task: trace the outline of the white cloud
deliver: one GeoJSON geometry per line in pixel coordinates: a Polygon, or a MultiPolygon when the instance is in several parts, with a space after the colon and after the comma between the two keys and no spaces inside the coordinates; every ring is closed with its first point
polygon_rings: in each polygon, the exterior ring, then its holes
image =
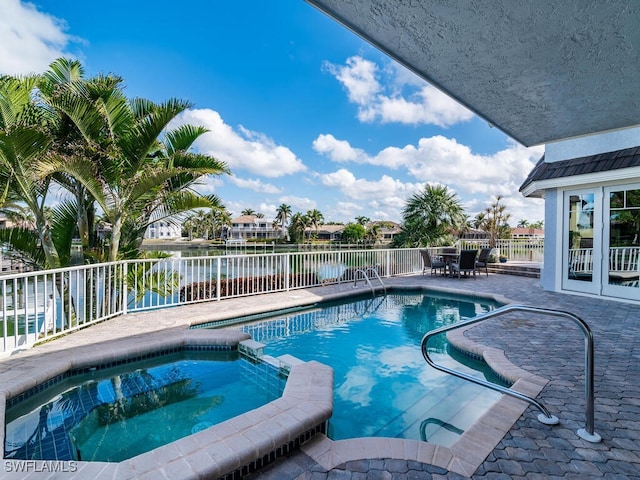
{"type": "Polygon", "coordinates": [[[336,139],[332,134],[321,134],[312,142],[312,148],[318,153],[327,155],[332,160],[336,162],[348,162],[367,163],[368,157],[366,153],[360,149],[354,148],[346,141],[336,139]]]}
{"type": "Polygon", "coordinates": [[[279,188],[274,185],[268,183],[264,183],[257,179],[242,179],[238,177],[232,176],[228,178],[230,182],[241,188],[245,188],[250,189],[257,192],[271,194],[280,194],[283,190],[279,188]]]}
{"type": "Polygon", "coordinates": [[[476,154],[467,146],[459,143],[454,139],[438,136],[420,139],[417,145],[407,145],[403,147],[388,147],[373,155],[353,147],[347,142],[326,134],[318,137],[314,143],[314,149],[333,160],[345,163],[376,165],[391,169],[402,169],[416,179],[418,184],[404,183],[387,175],[374,182],[358,178],[345,168],[320,176],[322,183],[327,186],[338,188],[347,199],[369,200],[368,206],[375,212],[376,217],[397,218],[408,197],[427,183],[445,185],[458,194],[469,214],[474,215],[489,205],[496,195],[501,195],[513,218],[535,220],[543,218],[543,202],[522,197],[519,192],[520,185],[543,153],[543,147],[526,148],[512,141],[505,149],[489,155],[476,154]]]}
{"type": "Polygon", "coordinates": [[[357,56],[354,56],[347,59],[345,66],[337,66],[325,61],[324,68],[331,74],[347,89],[348,97],[350,101],[359,105],[366,105],[375,100],[382,87],[376,78],[376,74],[378,71],[376,64],[357,56]]]}
{"type": "Polygon", "coordinates": [[[0,74],[7,74],[12,75],[44,72],[55,58],[70,56],[65,50],[70,42],[78,40],[65,33],[66,27],[64,22],[54,17],[38,11],[34,4],[15,0],[1,0],[0,5],[0,74]]]}
{"type": "Polygon", "coordinates": [[[337,79],[346,89],[349,100],[358,106],[358,119],[364,122],[398,123],[415,125],[420,124],[430,124],[445,127],[469,120],[473,117],[473,113],[434,87],[421,80],[417,76],[407,74],[402,67],[380,70],[375,63],[358,56],[348,58],[345,65],[335,65],[325,61],[325,69],[337,79]],[[384,75],[384,83],[378,79],[384,75]]]}
{"type": "Polygon", "coordinates": [[[225,123],[217,111],[209,109],[196,109],[187,111],[180,115],[176,123],[201,125],[207,128],[209,132],[201,136],[194,145],[199,152],[211,155],[227,163],[234,173],[238,170],[245,170],[253,174],[268,177],[277,177],[305,171],[306,167],[296,155],[286,147],[278,145],[270,138],[263,134],[251,131],[243,127],[239,127],[237,131],[225,123]]]}
{"type": "Polygon", "coordinates": [[[291,206],[293,211],[297,211],[304,212],[317,208],[317,201],[304,197],[300,197],[289,195],[287,196],[283,196],[279,198],[280,202],[287,204],[291,206]]]}
{"type": "Polygon", "coordinates": [[[207,176],[198,180],[194,188],[198,192],[204,195],[207,195],[215,193],[217,187],[224,185],[224,181],[219,177],[211,176],[207,176]]]}
{"type": "Polygon", "coordinates": [[[339,170],[328,174],[319,174],[320,180],[323,185],[338,189],[344,197],[366,203],[368,207],[375,208],[381,208],[393,212],[399,219],[399,212],[404,206],[407,198],[417,191],[421,186],[420,184],[404,183],[387,175],[383,175],[379,180],[372,181],[361,178],[356,178],[354,174],[348,170],[344,169],[339,170]]]}

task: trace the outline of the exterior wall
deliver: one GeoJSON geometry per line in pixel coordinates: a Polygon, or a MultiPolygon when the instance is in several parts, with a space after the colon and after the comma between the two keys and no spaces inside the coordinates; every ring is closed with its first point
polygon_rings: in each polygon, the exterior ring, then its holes
{"type": "Polygon", "coordinates": [[[170,240],[182,237],[181,236],[181,228],[179,225],[171,224],[165,221],[159,221],[151,224],[147,229],[144,237],[148,239],[163,239],[170,240]]]}
{"type": "Polygon", "coordinates": [[[634,127],[610,132],[571,139],[550,143],[545,145],[545,161],[549,163],[623,149],[637,146],[640,135],[640,127],[634,127]]]}
{"type": "Polygon", "coordinates": [[[560,291],[562,248],[562,206],[561,197],[556,189],[545,191],[545,238],[544,261],[540,277],[540,283],[543,289],[551,291],[560,291]]]}

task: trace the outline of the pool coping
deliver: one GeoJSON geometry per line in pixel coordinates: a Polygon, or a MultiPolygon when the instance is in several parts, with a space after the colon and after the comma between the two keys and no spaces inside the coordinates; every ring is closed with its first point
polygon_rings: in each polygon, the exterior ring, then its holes
{"type": "MultiPolygon", "coordinates": [[[[465,476],[471,476],[527,408],[529,404],[504,395],[470,428],[450,448],[413,440],[389,438],[362,438],[334,441],[324,435],[321,427],[331,415],[333,407],[333,369],[316,361],[293,365],[282,397],[262,407],[185,438],[120,463],[92,462],[75,462],[76,471],[66,478],[182,478],[223,477],[267,456],[277,449],[299,447],[316,462],[328,470],[346,462],[375,458],[413,460],[434,465],[465,476]]],[[[367,289],[345,288],[345,284],[292,292],[278,302],[249,302],[250,298],[233,308],[231,300],[215,303],[218,311],[203,307],[204,303],[164,310],[178,313],[189,311],[188,319],[169,313],[142,335],[125,332],[124,337],[103,343],[110,349],[98,351],[90,344],[74,348],[72,356],[68,348],[55,349],[61,358],[47,358],[46,368],[39,368],[36,375],[11,383],[0,392],[0,420],[4,426],[4,407],[6,399],[74,366],[153,351],[181,342],[239,342],[247,337],[231,329],[206,330],[188,328],[216,319],[220,320],[295,306],[301,307],[363,294],[367,289]],[[227,302],[230,308],[217,308],[227,302]]],[[[512,388],[535,398],[549,381],[519,368],[508,361],[503,351],[472,342],[464,336],[465,328],[449,333],[449,339],[457,348],[483,358],[498,375],[515,381],[512,388]]],[[[415,286],[387,286],[387,290],[419,290],[492,299],[504,304],[513,303],[504,296],[469,291],[428,286],[416,282],[415,286]]],[[[44,478],[50,474],[45,461],[35,461],[28,478],[44,478]]],[[[129,319],[146,321],[163,310],[126,315],[129,319]]],[[[19,478],[8,471],[5,459],[5,471],[0,478],[19,478]]],[[[44,344],[42,353],[52,354],[44,344]]],[[[4,446],[4,429],[0,438],[4,446]]]]}
{"type": "MultiPolygon", "coordinates": [[[[30,473],[29,478],[43,478],[53,473],[65,473],[65,478],[195,478],[220,478],[240,472],[248,473],[297,447],[316,434],[326,432],[326,424],[333,411],[333,369],[316,361],[304,362],[285,356],[281,359],[264,356],[262,360],[288,372],[288,377],[281,397],[258,408],[158,448],[121,462],[51,461],[26,461],[3,459],[5,472],[0,478],[10,478],[13,472],[23,478],[25,473],[30,473]]],[[[220,346],[235,347],[250,338],[248,334],[232,330],[194,330],[184,329],[167,336],[154,335],[141,345],[133,346],[125,340],[113,340],[108,351],[84,348],[74,351],[59,352],[30,376],[6,386],[0,394],[0,420],[4,426],[6,399],[14,397],[49,379],[71,370],[112,363],[134,356],[142,358],[167,350],[173,351],[193,347],[220,346]]],[[[4,449],[4,428],[0,440],[4,449]]]]}

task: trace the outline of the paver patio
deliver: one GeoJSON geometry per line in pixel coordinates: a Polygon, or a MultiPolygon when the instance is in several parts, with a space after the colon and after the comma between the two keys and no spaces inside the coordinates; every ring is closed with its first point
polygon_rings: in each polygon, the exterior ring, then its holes
{"type": "MultiPolygon", "coordinates": [[[[470,476],[474,478],[640,478],[640,305],[542,291],[537,279],[505,275],[492,275],[460,280],[435,276],[413,276],[384,279],[388,286],[408,287],[416,286],[481,294],[500,294],[517,303],[560,309],[576,314],[588,322],[594,332],[596,353],[595,370],[595,431],[602,436],[602,442],[595,444],[580,439],[575,432],[584,425],[584,340],[579,330],[573,323],[553,317],[539,317],[528,313],[499,318],[479,325],[466,332],[467,337],[477,343],[504,350],[506,356],[514,365],[549,380],[538,398],[561,422],[555,426],[545,426],[537,420],[538,411],[529,407],[470,476]]],[[[143,313],[117,318],[10,357],[0,358],[0,378],[5,385],[28,363],[46,358],[46,353],[60,351],[70,347],[87,348],[116,337],[129,339],[142,344],[148,336],[175,329],[182,330],[190,323],[216,316],[244,315],[265,310],[264,296],[256,296],[161,310],[153,314],[143,313]]],[[[395,479],[466,478],[444,468],[405,459],[394,453],[393,458],[377,455],[333,465],[317,462],[317,451],[346,446],[317,435],[300,449],[250,475],[251,479],[345,479],[384,478],[395,479]]],[[[309,303],[334,296],[353,293],[352,284],[340,284],[270,295],[269,306],[278,309],[297,303],[309,303]]],[[[376,441],[353,444],[348,448],[369,452],[376,441]]],[[[18,478],[5,470],[0,477],[18,478]]]]}

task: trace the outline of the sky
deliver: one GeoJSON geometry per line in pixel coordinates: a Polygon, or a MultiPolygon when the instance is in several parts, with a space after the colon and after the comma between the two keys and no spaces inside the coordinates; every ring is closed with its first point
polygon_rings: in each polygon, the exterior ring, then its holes
{"type": "Polygon", "coordinates": [[[215,193],[235,217],[248,207],[273,220],[280,204],[290,205],[294,213],[318,208],[326,222],[349,222],[360,216],[400,222],[405,201],[428,185],[445,185],[456,195],[471,219],[501,196],[513,227],[521,220],[532,222],[544,219],[543,200],[524,198],[517,190],[544,151],[544,146],[525,148],[303,0],[189,0],[182,3],[166,0],[111,0],[105,3],[82,0],[0,0],[0,74],[15,75],[44,72],[55,58],[64,57],[80,60],[87,76],[112,73],[123,78],[129,98],[141,97],[160,102],[177,97],[193,104],[175,122],[204,125],[209,131],[194,144],[196,149],[226,162],[233,174],[208,178],[196,187],[203,194],[215,193]]]}

